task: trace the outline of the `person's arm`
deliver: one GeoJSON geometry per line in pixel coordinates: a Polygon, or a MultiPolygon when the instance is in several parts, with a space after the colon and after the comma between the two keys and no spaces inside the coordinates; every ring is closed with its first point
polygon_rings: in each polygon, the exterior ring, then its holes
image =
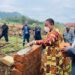
{"type": "Polygon", "coordinates": [[[41,31],[41,27],[39,27],[39,31],[41,31]]]}
{"type": "Polygon", "coordinates": [[[28,29],[30,32],[31,29],[28,25],[28,29]]]}
{"type": "Polygon", "coordinates": [[[29,33],[32,33],[33,31],[29,26],[28,29],[29,33]]]}
{"type": "Polygon", "coordinates": [[[66,43],[65,35],[64,34],[66,33],[63,33],[63,39],[66,43]]]}
{"type": "Polygon", "coordinates": [[[24,30],[24,26],[23,25],[22,30],[24,30]]]}
{"type": "Polygon", "coordinates": [[[75,48],[75,39],[72,40],[74,40],[72,44],[72,47],[75,48]]]}
{"type": "Polygon", "coordinates": [[[65,50],[65,51],[69,57],[74,57],[75,55],[75,48],[70,47],[66,47],[65,50]]]}
{"type": "Polygon", "coordinates": [[[63,39],[64,37],[64,32],[63,34],[63,39]]]}
{"type": "Polygon", "coordinates": [[[38,45],[42,45],[43,49],[44,48],[47,46],[49,46],[56,42],[58,39],[59,41],[60,34],[57,32],[51,32],[53,33],[49,33],[45,39],[36,41],[34,41],[29,45],[37,44],[38,45]]]}
{"type": "Polygon", "coordinates": [[[54,33],[49,33],[47,37],[43,40],[36,41],[36,44],[42,44],[46,46],[48,46],[55,42],[55,41],[59,39],[59,33],[57,32],[52,32],[54,33]]]}
{"type": "Polygon", "coordinates": [[[7,30],[9,30],[9,27],[7,25],[7,30]]]}

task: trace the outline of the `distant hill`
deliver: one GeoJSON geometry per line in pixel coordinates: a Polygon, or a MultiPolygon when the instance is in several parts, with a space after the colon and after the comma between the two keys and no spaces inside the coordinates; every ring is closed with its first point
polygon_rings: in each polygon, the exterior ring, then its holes
{"type": "Polygon", "coordinates": [[[29,24],[38,23],[43,23],[38,21],[25,16],[17,12],[0,12],[0,19],[1,19],[3,23],[4,22],[11,23],[9,22],[17,23],[21,23],[22,24],[26,21],[28,21],[29,24]]]}
{"type": "Polygon", "coordinates": [[[21,17],[22,15],[20,13],[16,12],[0,12],[0,18],[6,18],[17,17],[21,17]]]}
{"type": "MultiPolygon", "coordinates": [[[[43,28],[44,25],[43,22],[41,22],[37,20],[32,19],[17,12],[0,12],[0,23],[5,23],[12,24],[17,23],[24,24],[25,21],[29,21],[27,22],[33,27],[35,26],[32,24],[37,23],[39,23],[42,28],[43,28]]],[[[57,22],[56,21],[55,26],[61,30],[63,30],[64,26],[62,23],[57,22]]]]}

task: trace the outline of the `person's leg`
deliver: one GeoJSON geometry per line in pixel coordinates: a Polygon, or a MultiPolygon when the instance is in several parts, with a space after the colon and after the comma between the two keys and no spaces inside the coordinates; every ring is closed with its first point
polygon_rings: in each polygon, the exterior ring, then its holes
{"type": "Polygon", "coordinates": [[[34,37],[35,40],[37,40],[36,34],[34,37]]]}
{"type": "Polygon", "coordinates": [[[30,36],[28,33],[26,36],[27,43],[31,42],[29,41],[30,37],[30,36]]]}
{"type": "Polygon", "coordinates": [[[28,37],[27,40],[28,44],[30,42],[28,37]]]}
{"type": "Polygon", "coordinates": [[[2,35],[4,34],[0,35],[0,39],[5,35],[2,35]]]}
{"type": "Polygon", "coordinates": [[[1,41],[1,37],[2,39],[3,35],[0,35],[0,43],[1,41]]]}
{"type": "Polygon", "coordinates": [[[23,47],[25,44],[25,34],[23,37],[23,47]]]}
{"type": "Polygon", "coordinates": [[[4,37],[6,42],[8,42],[8,34],[5,34],[4,37]]]}

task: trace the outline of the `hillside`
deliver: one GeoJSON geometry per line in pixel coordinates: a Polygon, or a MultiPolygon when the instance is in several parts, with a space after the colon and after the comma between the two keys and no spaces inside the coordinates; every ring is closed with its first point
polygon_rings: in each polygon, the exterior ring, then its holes
{"type": "Polygon", "coordinates": [[[40,23],[42,23],[36,20],[34,20],[21,14],[17,12],[0,12],[0,17],[1,21],[0,19],[1,22],[12,23],[18,23],[22,24],[26,21],[30,22],[28,23],[31,24],[32,24],[36,22],[40,23]]]}
{"type": "Polygon", "coordinates": [[[19,13],[15,12],[0,12],[0,18],[7,18],[16,17],[20,17],[23,16],[19,13]]]}
{"type": "MultiPolygon", "coordinates": [[[[1,17],[0,22],[1,23],[14,24],[19,23],[20,24],[24,24],[25,21],[29,21],[28,22],[31,27],[35,27],[34,24],[35,23],[41,24],[40,25],[40,26],[43,30],[44,24],[43,26],[43,22],[38,21],[30,18],[21,14],[17,12],[0,12],[0,19],[1,17]]],[[[57,28],[58,28],[62,31],[63,31],[64,25],[62,23],[56,22],[55,24],[57,28]]]]}

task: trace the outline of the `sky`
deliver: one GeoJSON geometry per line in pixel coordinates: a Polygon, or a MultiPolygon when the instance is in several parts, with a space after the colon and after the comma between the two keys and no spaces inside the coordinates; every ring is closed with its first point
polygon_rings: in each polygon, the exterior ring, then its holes
{"type": "Polygon", "coordinates": [[[64,23],[69,22],[75,22],[75,0],[0,0],[0,11],[11,12],[18,12],[24,15],[37,20],[43,21],[47,19],[48,18],[53,18],[55,21],[64,23]]]}

